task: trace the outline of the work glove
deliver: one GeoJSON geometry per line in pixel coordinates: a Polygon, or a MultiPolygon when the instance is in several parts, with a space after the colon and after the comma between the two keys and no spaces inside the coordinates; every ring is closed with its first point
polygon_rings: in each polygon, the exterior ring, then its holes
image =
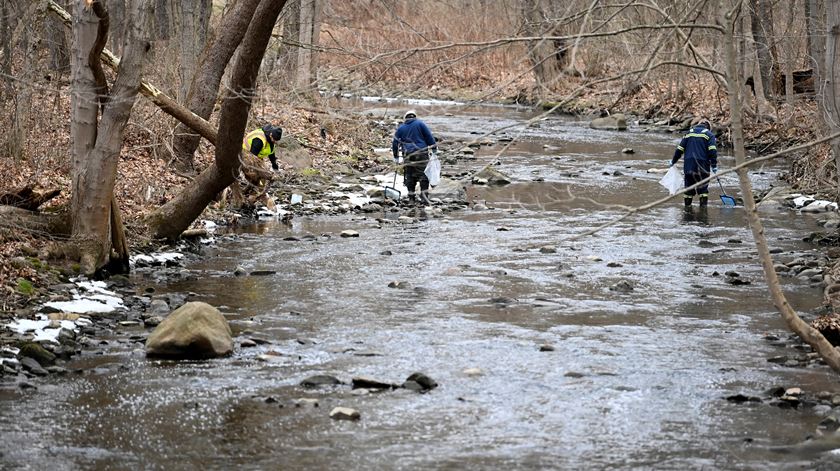
{"type": "Polygon", "coordinates": [[[714,175],[716,175],[718,171],[718,168],[716,167],[712,167],[711,169],[711,173],[714,175]]]}
{"type": "Polygon", "coordinates": [[[401,155],[398,159],[397,163],[400,165],[402,165],[404,163],[404,159],[401,155]]]}

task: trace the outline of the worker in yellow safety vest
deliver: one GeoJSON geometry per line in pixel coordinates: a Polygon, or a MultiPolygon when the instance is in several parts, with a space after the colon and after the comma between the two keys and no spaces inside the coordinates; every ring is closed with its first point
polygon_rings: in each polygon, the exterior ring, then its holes
{"type": "Polygon", "coordinates": [[[275,150],[275,145],[282,137],[282,129],[269,124],[246,134],[243,140],[242,149],[260,158],[268,158],[271,164],[272,170],[279,170],[276,159],[275,150]]]}

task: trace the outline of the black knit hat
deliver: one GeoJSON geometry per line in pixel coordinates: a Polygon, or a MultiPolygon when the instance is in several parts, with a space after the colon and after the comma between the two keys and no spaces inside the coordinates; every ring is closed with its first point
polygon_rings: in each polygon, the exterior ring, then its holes
{"type": "Polygon", "coordinates": [[[269,124],[270,125],[263,126],[263,130],[266,135],[271,137],[272,140],[276,142],[280,141],[282,137],[282,129],[269,124]]]}

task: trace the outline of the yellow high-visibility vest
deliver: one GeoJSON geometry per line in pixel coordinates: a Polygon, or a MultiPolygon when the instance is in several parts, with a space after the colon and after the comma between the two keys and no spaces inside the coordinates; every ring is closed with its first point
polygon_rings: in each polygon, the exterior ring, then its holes
{"type": "Polygon", "coordinates": [[[262,148],[257,156],[261,158],[265,158],[274,152],[269,144],[264,132],[262,129],[257,129],[244,136],[242,149],[250,153],[253,139],[259,139],[262,143],[262,148]]]}

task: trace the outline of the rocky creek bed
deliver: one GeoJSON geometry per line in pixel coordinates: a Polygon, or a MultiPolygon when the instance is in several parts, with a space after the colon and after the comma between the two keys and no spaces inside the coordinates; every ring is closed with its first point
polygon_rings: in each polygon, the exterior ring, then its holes
{"type": "MultiPolygon", "coordinates": [[[[0,332],[2,350],[0,462],[13,467],[65,464],[66,468],[124,466],[265,466],[306,467],[336,465],[395,468],[418,465],[480,467],[507,465],[564,467],[760,467],[778,463],[830,466],[837,458],[821,452],[835,448],[840,399],[833,376],[809,348],[787,333],[769,301],[741,212],[717,207],[686,212],[672,204],[578,242],[566,239],[616,216],[611,204],[633,205],[662,193],[649,169],[659,166],[673,148],[670,137],[601,132],[567,119],[554,119],[467,147],[476,132],[526,119],[529,113],[510,109],[456,108],[427,120],[435,131],[444,134],[445,183],[431,208],[397,206],[377,199],[379,181],[357,176],[285,191],[304,195],[303,204],[279,206],[295,216],[282,222],[285,212],[252,226],[216,231],[157,256],[135,257],[132,278],[117,277],[101,284],[77,280],[52,287],[49,299],[20,316],[32,318],[0,332]],[[235,338],[233,355],[217,361],[146,360],[144,346],[150,331],[174,309],[190,301],[207,301],[229,320],[235,338]],[[90,301],[108,307],[106,312],[90,313],[90,301]],[[474,174],[488,164],[501,173],[474,174]]],[[[794,306],[812,318],[820,313],[830,255],[815,248],[838,224],[833,214],[795,215],[807,201],[776,190],[763,206],[776,262],[794,306]]],[[[767,190],[777,172],[769,167],[754,177],[767,190]]]]}

